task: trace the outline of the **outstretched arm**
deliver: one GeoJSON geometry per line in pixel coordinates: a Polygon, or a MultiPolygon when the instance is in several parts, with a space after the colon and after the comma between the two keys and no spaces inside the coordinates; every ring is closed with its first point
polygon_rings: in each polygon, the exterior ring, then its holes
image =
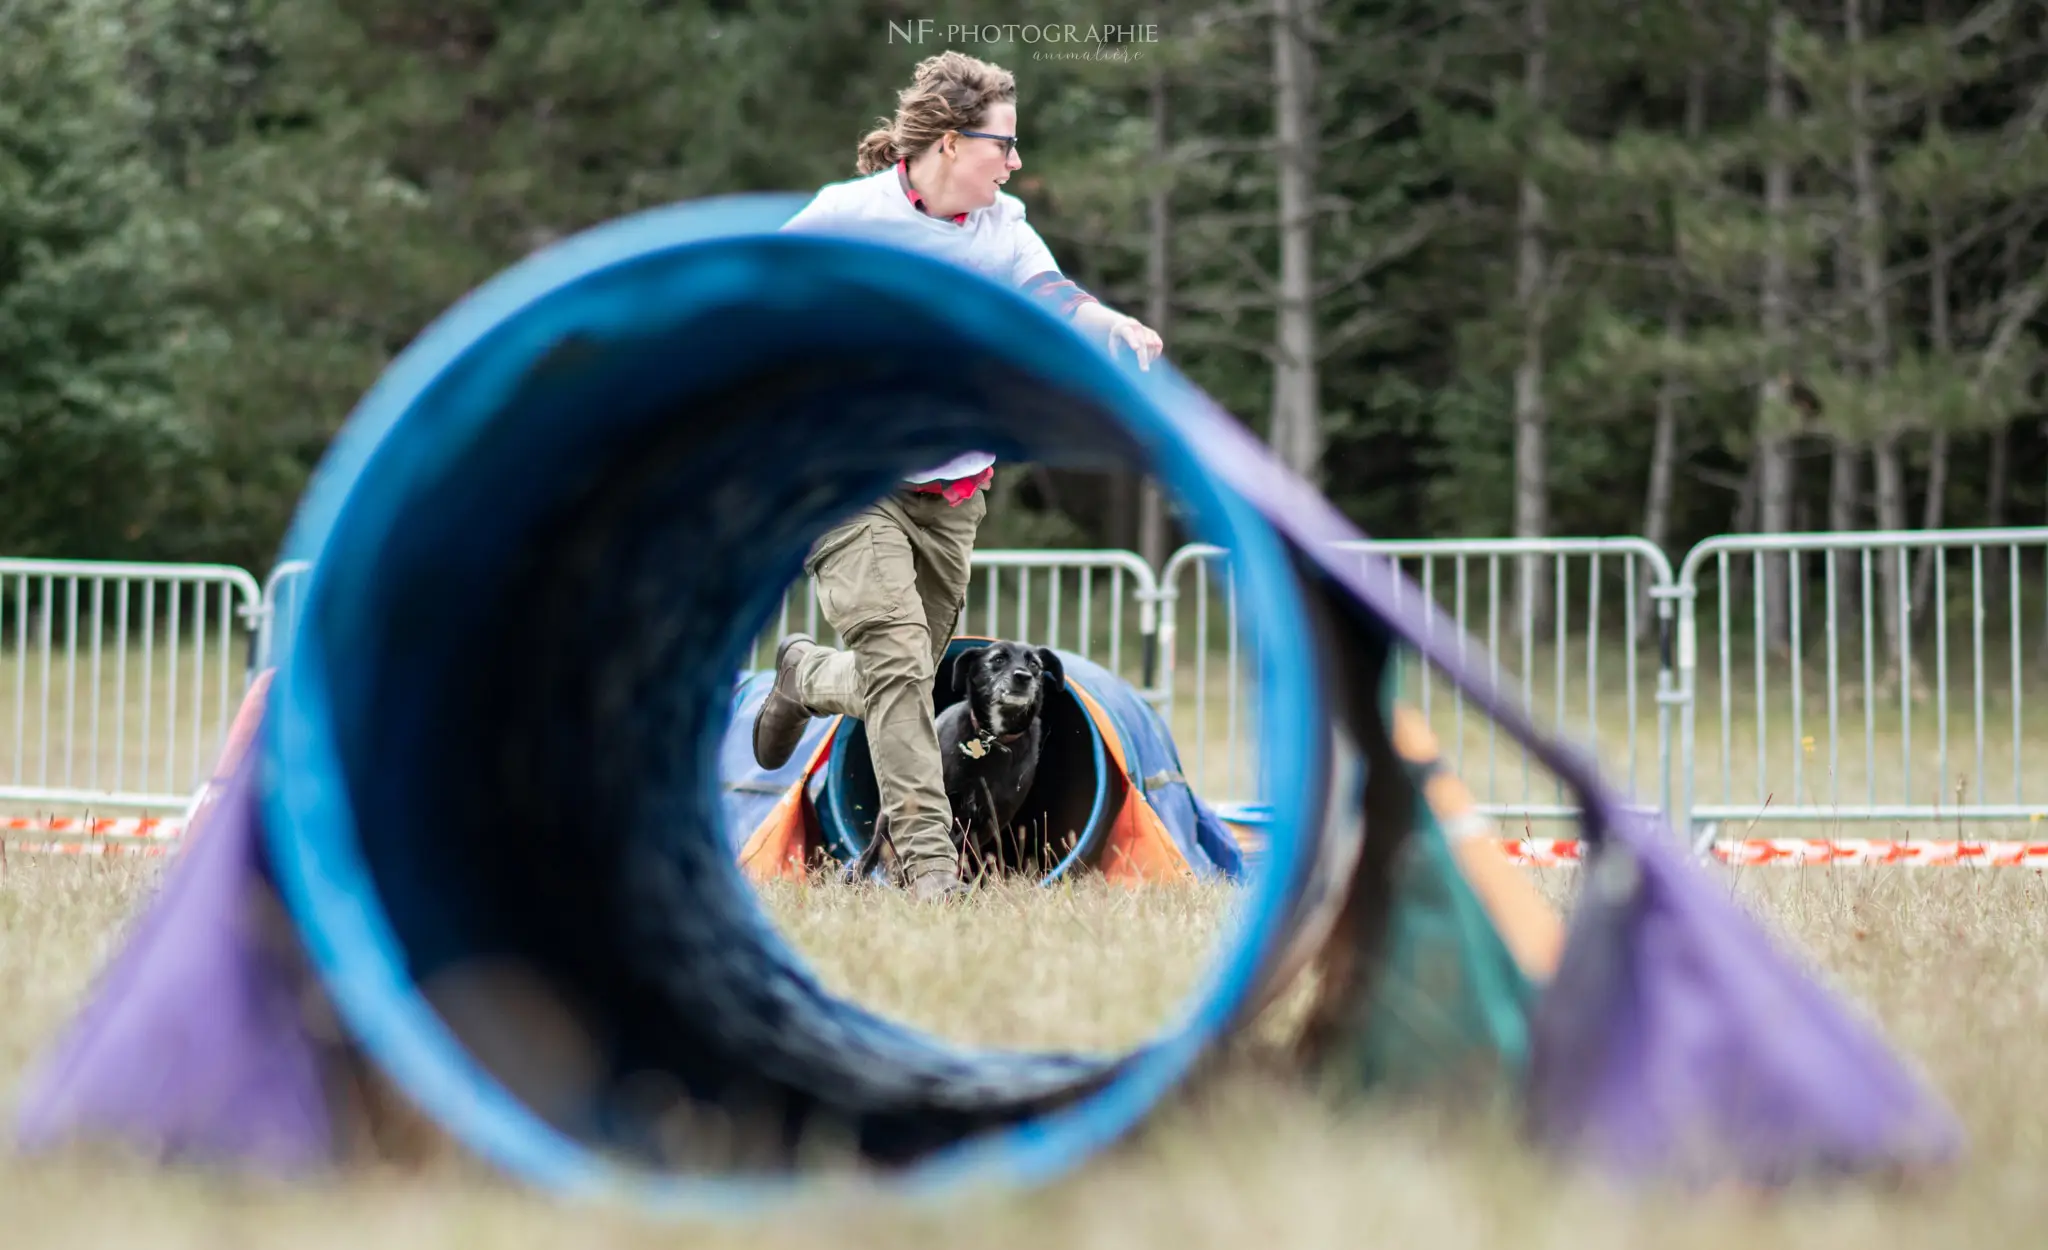
{"type": "Polygon", "coordinates": [[[1134,317],[1117,311],[1097,301],[1082,308],[1074,317],[1076,324],[1086,331],[1099,334],[1113,351],[1119,344],[1128,347],[1136,356],[1141,369],[1149,369],[1150,362],[1164,351],[1160,335],[1134,317]]]}
{"type": "Polygon", "coordinates": [[[1018,221],[1015,227],[1018,233],[1017,279],[1020,287],[1028,294],[1070,319],[1079,329],[1105,343],[1113,352],[1120,344],[1134,353],[1142,370],[1164,350],[1160,335],[1134,317],[1111,308],[1060,272],[1047,246],[1028,222],[1018,221]]]}

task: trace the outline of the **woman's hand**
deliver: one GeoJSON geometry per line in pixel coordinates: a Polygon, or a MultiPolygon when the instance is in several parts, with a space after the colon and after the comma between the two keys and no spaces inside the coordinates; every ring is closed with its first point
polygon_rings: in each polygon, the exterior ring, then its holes
{"type": "Polygon", "coordinates": [[[1141,370],[1149,370],[1150,362],[1163,352],[1163,343],[1158,333],[1146,326],[1136,318],[1127,315],[1111,329],[1108,343],[1113,356],[1119,345],[1129,348],[1136,357],[1141,370]]]}

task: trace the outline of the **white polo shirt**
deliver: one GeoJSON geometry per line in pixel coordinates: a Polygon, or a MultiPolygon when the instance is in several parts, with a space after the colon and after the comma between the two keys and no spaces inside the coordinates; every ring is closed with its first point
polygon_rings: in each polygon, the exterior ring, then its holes
{"type": "MultiPolygon", "coordinates": [[[[1024,202],[999,189],[994,204],[946,219],[929,216],[900,163],[871,175],[826,185],[781,229],[822,233],[842,230],[946,260],[1046,300],[1057,301],[1065,313],[1094,299],[1062,276],[1048,247],[1027,220],[1024,202]]],[[[971,451],[903,479],[914,484],[974,477],[994,463],[994,455],[971,451]]]]}

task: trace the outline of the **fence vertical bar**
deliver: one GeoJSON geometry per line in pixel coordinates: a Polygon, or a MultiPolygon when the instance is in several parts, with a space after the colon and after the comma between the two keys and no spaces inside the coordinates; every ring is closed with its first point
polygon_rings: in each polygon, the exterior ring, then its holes
{"type": "Polygon", "coordinates": [[[1121,567],[1111,569],[1111,592],[1110,661],[1109,666],[1112,672],[1122,675],[1121,658],[1121,613],[1123,598],[1123,583],[1124,573],[1121,567]]]}
{"type": "MultiPolygon", "coordinates": [[[[1455,608],[1458,627],[1458,653],[1463,662],[1469,654],[1468,593],[1467,557],[1462,552],[1457,558],[1455,577],[1455,608]]],[[[1462,686],[1454,689],[1454,727],[1456,742],[1454,765],[1461,773],[1465,771],[1466,740],[1465,735],[1465,703],[1462,686]]]]}
{"type": "MultiPolygon", "coordinates": [[[[1664,593],[1657,596],[1656,610],[1659,632],[1659,666],[1658,675],[1660,792],[1668,819],[1673,811],[1673,763],[1670,722],[1674,700],[1680,707],[1679,753],[1685,762],[1684,807],[1678,818],[1686,841],[1691,841],[1694,788],[1693,754],[1695,727],[1696,621],[1694,612],[1693,571],[1689,561],[1674,578],[1659,577],[1664,593]]],[[[1652,571],[1661,575],[1665,569],[1656,566],[1652,571]]]]}
{"type": "Polygon", "coordinates": [[[1717,600],[1719,631],[1719,689],[1721,704],[1721,769],[1723,777],[1723,804],[1733,803],[1732,758],[1732,646],[1729,597],[1728,593],[1730,564],[1726,551],[1718,554],[1717,600]]]}
{"type": "Polygon", "coordinates": [[[91,738],[92,752],[88,784],[96,790],[99,786],[103,748],[101,734],[103,659],[103,638],[105,630],[104,597],[105,580],[101,577],[94,577],[91,614],[92,622],[91,738]]]}
{"type": "Polygon", "coordinates": [[[1767,742],[1766,663],[1765,650],[1769,638],[1766,605],[1770,591],[1763,552],[1752,552],[1752,583],[1762,591],[1755,599],[1753,644],[1753,668],[1756,700],[1755,720],[1757,770],[1755,799],[1761,805],[1767,799],[1767,742]]]}
{"type": "Polygon", "coordinates": [[[168,678],[165,702],[166,726],[166,752],[165,785],[175,787],[178,774],[178,697],[181,661],[183,654],[183,612],[180,583],[172,582],[169,588],[170,636],[167,662],[168,678]]]}
{"type": "Polygon", "coordinates": [[[204,720],[205,710],[205,671],[207,632],[207,595],[205,585],[195,587],[194,600],[194,657],[192,679],[194,705],[192,715],[193,786],[197,786],[203,775],[203,759],[205,752],[204,720]]]}
{"type": "Polygon", "coordinates": [[[1803,686],[1802,643],[1803,624],[1802,615],[1803,598],[1800,573],[1800,552],[1791,551],[1786,562],[1790,632],[1791,701],[1792,803],[1801,803],[1805,749],[1802,700],[1803,686]]]}
{"type": "Polygon", "coordinates": [[[1864,670],[1863,701],[1865,714],[1867,802],[1874,806],[1876,802],[1876,760],[1875,706],[1878,695],[1875,679],[1875,646],[1874,623],[1875,612],[1883,610],[1873,596],[1873,568],[1872,553],[1867,549],[1862,552],[1861,569],[1862,579],[1861,612],[1864,670]]]}
{"type": "Polygon", "coordinates": [[[116,722],[115,735],[116,744],[114,790],[120,790],[125,776],[127,748],[126,728],[127,716],[127,698],[126,691],[129,662],[128,646],[129,596],[128,578],[124,577],[119,580],[118,594],[116,651],[117,661],[115,711],[116,722]]]}
{"type": "Polygon", "coordinates": [[[30,615],[28,581],[26,573],[17,575],[15,601],[16,655],[14,759],[12,775],[17,780],[25,776],[27,672],[28,654],[28,628],[30,615]]]}
{"type": "Polygon", "coordinates": [[[233,594],[233,587],[224,584],[221,589],[222,594],[219,663],[216,696],[216,724],[223,736],[232,720],[232,713],[230,679],[234,613],[230,602],[233,594]]]}
{"type": "Polygon", "coordinates": [[[143,701],[140,717],[142,725],[141,759],[142,763],[142,787],[147,790],[152,775],[151,738],[153,727],[155,608],[156,597],[153,585],[145,581],[143,585],[143,673],[143,701]]]}
{"type": "Polygon", "coordinates": [[[1901,718],[1902,722],[1901,761],[1904,801],[1910,805],[1912,756],[1911,749],[1911,699],[1914,669],[1912,641],[1909,616],[1910,592],[1905,552],[1902,547],[1896,551],[1898,568],[1895,583],[1898,601],[1895,606],[1898,618],[1901,718]]]}
{"type": "Polygon", "coordinates": [[[2016,543],[2011,546],[2008,564],[2009,582],[2009,678],[2011,706],[2013,793],[2015,806],[2023,803],[2022,705],[2021,655],[2022,651],[2022,600],[2019,547],[2016,543]]]}
{"type": "Polygon", "coordinates": [[[1825,563],[1825,609],[1827,616],[1826,638],[1828,674],[1828,697],[1830,800],[1835,807],[1840,807],[1839,712],[1839,621],[1838,576],[1841,562],[1831,556],[1825,563]]]}
{"type": "MultiPolygon", "coordinates": [[[[1534,595],[1531,580],[1534,575],[1534,561],[1525,556],[1521,563],[1518,585],[1518,602],[1519,630],[1523,646],[1522,659],[1523,702],[1533,717],[1535,713],[1533,674],[1534,595]]],[[[1530,754],[1524,749],[1518,751],[1522,761],[1522,798],[1527,801],[1530,790],[1530,754]]]]}
{"type": "MultiPolygon", "coordinates": [[[[1434,556],[1423,555],[1423,594],[1425,602],[1431,610],[1425,615],[1424,622],[1425,641],[1433,641],[1435,619],[1434,556]]],[[[1417,664],[1417,671],[1421,689],[1421,708],[1424,721],[1432,724],[1432,681],[1429,665],[1417,664]]]]}
{"type": "Polygon", "coordinates": [[[1985,724],[1984,628],[1985,624],[1983,547],[1972,547],[1972,607],[1974,704],[1973,713],[1975,756],[1976,801],[1980,805],[1984,804],[1986,767],[1985,724]]]}
{"type": "Polygon", "coordinates": [[[1056,649],[1060,649],[1061,627],[1061,596],[1062,570],[1056,566],[1047,570],[1050,586],[1048,597],[1049,639],[1047,646],[1056,649]]]}
{"type": "MultiPolygon", "coordinates": [[[[1489,594],[1489,656],[1490,684],[1497,689],[1501,679],[1499,615],[1500,599],[1500,560],[1497,554],[1489,557],[1488,566],[1489,594]]],[[[1492,719],[1488,717],[1487,732],[1488,766],[1488,793],[1494,792],[1498,783],[1497,756],[1497,728],[1492,719]]]]}
{"type": "Polygon", "coordinates": [[[52,631],[56,605],[55,577],[46,575],[43,580],[42,605],[40,616],[39,645],[40,662],[39,747],[38,785],[47,786],[50,749],[50,721],[51,671],[53,644],[52,631]]]}
{"type": "MultiPolygon", "coordinates": [[[[1560,737],[1565,736],[1568,651],[1568,606],[1565,558],[1559,557],[1555,562],[1554,618],[1555,684],[1553,695],[1554,715],[1554,728],[1560,737]]],[[[1561,785],[1557,793],[1562,794],[1561,785]]]]}
{"type": "Polygon", "coordinates": [[[78,664],[79,596],[78,578],[67,578],[67,599],[65,717],[63,739],[63,754],[64,758],[63,785],[68,789],[75,784],[77,672],[78,664]]]}
{"type": "Polygon", "coordinates": [[[1076,651],[1085,659],[1093,659],[1092,644],[1093,621],[1092,610],[1092,595],[1093,569],[1082,568],[1079,578],[1080,598],[1079,604],[1080,640],[1076,651]]]}
{"type": "Polygon", "coordinates": [[[1597,668],[1600,604],[1600,557],[1597,551],[1590,556],[1588,622],[1588,634],[1586,648],[1586,669],[1588,681],[1587,704],[1587,727],[1589,748],[1597,758],[1599,738],[1597,710],[1599,683],[1597,668]]]}
{"type": "MultiPolygon", "coordinates": [[[[1637,558],[1629,554],[1623,562],[1625,603],[1624,608],[1624,625],[1627,641],[1625,684],[1625,698],[1628,708],[1629,787],[1632,795],[1639,793],[1637,720],[1639,713],[1637,668],[1640,647],[1638,609],[1637,558]]],[[[1672,815],[1667,801],[1661,805],[1667,820],[1672,815]]]]}
{"type": "Polygon", "coordinates": [[[1950,791],[1950,771],[1948,765],[1949,728],[1948,723],[1948,639],[1945,577],[1946,551],[1936,550],[1932,554],[1934,560],[1936,645],[1936,706],[1938,744],[1937,755],[1937,783],[1935,799],[1937,806],[1950,791]]]}

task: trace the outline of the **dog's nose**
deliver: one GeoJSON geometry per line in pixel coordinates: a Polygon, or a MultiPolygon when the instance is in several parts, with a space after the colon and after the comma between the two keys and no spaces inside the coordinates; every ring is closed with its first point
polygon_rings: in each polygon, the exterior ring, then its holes
{"type": "Polygon", "coordinates": [[[1027,671],[1017,670],[1010,675],[1010,682],[1013,688],[1022,690],[1028,688],[1031,683],[1031,676],[1027,671]]]}

